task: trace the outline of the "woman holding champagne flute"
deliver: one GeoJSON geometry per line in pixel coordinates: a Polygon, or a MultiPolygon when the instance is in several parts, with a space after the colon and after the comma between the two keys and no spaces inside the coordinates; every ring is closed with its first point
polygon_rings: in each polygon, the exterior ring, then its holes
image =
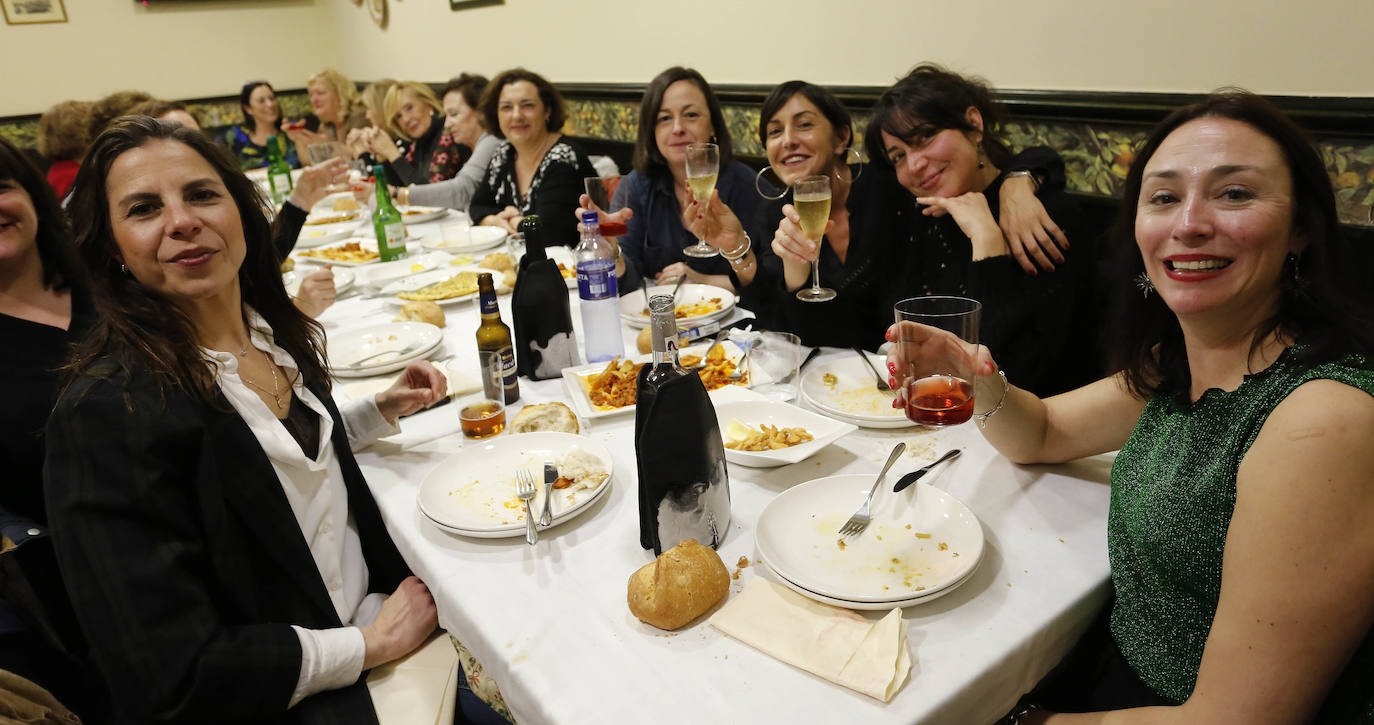
{"type": "Polygon", "coordinates": [[[1116,598],[1106,619],[1012,715],[1017,723],[1366,723],[1374,709],[1374,588],[1374,485],[1374,307],[1351,244],[1342,237],[1326,167],[1309,139],[1270,103],[1247,92],[1229,91],[1174,112],[1148,137],[1127,177],[1116,241],[1122,262],[1111,280],[1121,299],[1112,348],[1121,372],[1076,390],[1044,400],[1005,381],[987,348],[966,345],[945,331],[904,321],[891,327],[890,371],[923,375],[933,353],[960,347],[977,374],[974,408],[983,415],[983,434],[1017,464],[1062,462],[1120,449],[1112,464],[1107,543],[1116,598]]]}

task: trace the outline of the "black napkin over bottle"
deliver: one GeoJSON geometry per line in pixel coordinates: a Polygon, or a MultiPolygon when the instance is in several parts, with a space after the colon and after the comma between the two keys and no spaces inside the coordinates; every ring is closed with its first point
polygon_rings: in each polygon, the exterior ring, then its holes
{"type": "Polygon", "coordinates": [[[539,215],[527,215],[520,223],[520,230],[524,235],[526,251],[519,264],[519,271],[513,291],[511,304],[518,374],[534,380],[560,377],[562,369],[578,364],[577,345],[573,330],[567,285],[554,260],[547,258],[539,215]]]}
{"type": "Polygon", "coordinates": [[[716,549],[724,538],[730,524],[730,499],[726,462],[716,414],[702,382],[694,372],[646,382],[652,366],[646,365],[640,369],[637,388],[635,442],[637,461],[641,546],[658,554],[685,539],[691,538],[716,549]]]}

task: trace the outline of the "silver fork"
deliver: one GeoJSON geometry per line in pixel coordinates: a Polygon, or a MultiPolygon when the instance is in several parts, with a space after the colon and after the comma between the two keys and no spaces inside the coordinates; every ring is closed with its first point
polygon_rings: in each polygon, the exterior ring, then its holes
{"type": "Polygon", "coordinates": [[[517,490],[518,496],[525,504],[527,525],[526,530],[526,540],[529,545],[535,545],[538,538],[531,503],[535,495],[535,485],[528,471],[521,469],[517,471],[517,490]]]}
{"type": "Polygon", "coordinates": [[[733,382],[741,380],[744,375],[744,371],[748,363],[749,357],[756,344],[749,338],[752,331],[752,323],[744,329],[743,333],[744,339],[747,345],[745,352],[732,373],[727,379],[733,382]]]}
{"type": "Polygon", "coordinates": [[[891,393],[892,389],[888,384],[885,379],[878,371],[873,364],[864,350],[855,345],[852,349],[858,354],[873,374],[876,380],[876,386],[878,390],[891,393]]]}
{"type": "Polygon", "coordinates": [[[857,512],[851,516],[838,532],[843,536],[857,536],[865,530],[871,521],[870,505],[874,494],[884,478],[886,473],[904,451],[906,447],[905,442],[899,442],[893,449],[889,457],[877,477],[864,502],[857,512]]]}

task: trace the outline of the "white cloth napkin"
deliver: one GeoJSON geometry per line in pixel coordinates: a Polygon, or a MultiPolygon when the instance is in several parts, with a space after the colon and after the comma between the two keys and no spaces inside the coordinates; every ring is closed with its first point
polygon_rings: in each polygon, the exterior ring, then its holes
{"type": "Polygon", "coordinates": [[[901,610],[896,607],[876,624],[852,611],[815,602],[771,581],[755,576],[743,590],[710,618],[710,624],[723,632],[784,662],[884,702],[890,701],[908,678],[911,662],[901,610]]]}
{"type": "Polygon", "coordinates": [[[457,699],[458,658],[457,653],[447,633],[440,630],[418,649],[400,660],[375,668],[368,674],[367,683],[380,725],[447,725],[453,722],[457,699]]]}

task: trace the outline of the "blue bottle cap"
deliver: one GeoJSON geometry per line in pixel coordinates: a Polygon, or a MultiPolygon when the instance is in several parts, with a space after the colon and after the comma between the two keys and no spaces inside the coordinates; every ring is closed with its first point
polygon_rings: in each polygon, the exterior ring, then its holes
{"type": "Polygon", "coordinates": [[[587,211],[582,214],[582,220],[584,224],[589,224],[594,225],[598,224],[598,213],[595,211],[587,211]]]}

